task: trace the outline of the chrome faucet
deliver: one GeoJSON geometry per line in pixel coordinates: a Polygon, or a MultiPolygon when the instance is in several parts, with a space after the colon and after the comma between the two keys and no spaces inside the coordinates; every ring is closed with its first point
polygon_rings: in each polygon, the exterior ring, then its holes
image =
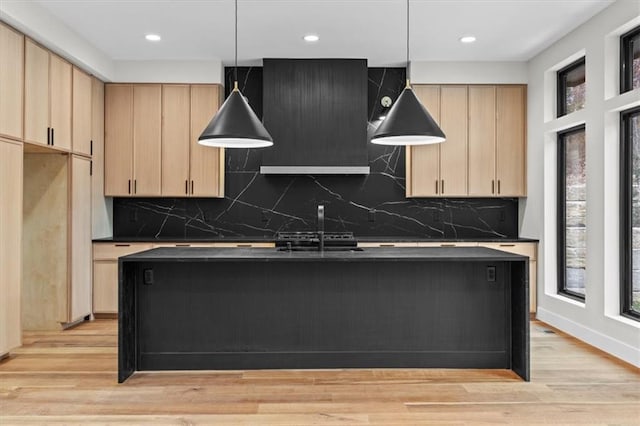
{"type": "Polygon", "coordinates": [[[324,205],[318,205],[317,212],[317,225],[318,231],[317,231],[319,243],[319,251],[324,251],[324,205]]]}

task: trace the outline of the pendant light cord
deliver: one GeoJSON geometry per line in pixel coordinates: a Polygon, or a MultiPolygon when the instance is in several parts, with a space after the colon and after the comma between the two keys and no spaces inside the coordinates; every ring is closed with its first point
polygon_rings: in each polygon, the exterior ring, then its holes
{"type": "Polygon", "coordinates": [[[409,39],[410,41],[409,34],[409,0],[407,0],[406,13],[406,74],[407,72],[406,79],[406,87],[410,87],[409,78],[409,70],[410,66],[409,59],[409,39]]]}
{"type": "Polygon", "coordinates": [[[238,0],[235,0],[235,52],[234,75],[234,90],[238,90],[238,82],[237,65],[238,59],[237,61],[238,53],[237,55],[238,47],[238,0]]]}

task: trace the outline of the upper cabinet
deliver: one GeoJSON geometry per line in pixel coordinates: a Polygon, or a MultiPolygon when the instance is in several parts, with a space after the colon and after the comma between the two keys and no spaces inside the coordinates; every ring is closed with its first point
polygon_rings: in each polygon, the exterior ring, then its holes
{"type": "Polygon", "coordinates": [[[25,43],[24,125],[24,138],[26,142],[52,146],[68,150],[71,150],[72,118],[72,65],[28,39],[25,43]]]}
{"type": "Polygon", "coordinates": [[[199,136],[217,110],[219,103],[219,87],[215,85],[145,84],[107,84],[105,91],[105,196],[116,196],[219,197],[223,195],[224,151],[220,149],[200,146],[197,142],[199,136]]]}
{"type": "Polygon", "coordinates": [[[414,87],[416,94],[432,116],[443,130],[447,138],[446,143],[407,147],[407,197],[450,197],[467,196],[467,87],[462,85],[454,86],[427,85],[414,87]]]}
{"type": "Polygon", "coordinates": [[[73,66],[73,92],[72,102],[73,108],[72,147],[74,152],[79,154],[92,155],[92,77],[73,66]]]}
{"type": "Polygon", "coordinates": [[[105,196],[159,196],[161,192],[161,175],[160,170],[161,148],[161,86],[156,84],[107,84],[105,88],[105,196]]]}
{"type": "Polygon", "coordinates": [[[443,144],[407,147],[407,197],[526,197],[526,119],[526,85],[473,85],[469,86],[453,85],[416,85],[414,89],[418,97],[445,132],[447,139],[443,144]]]}
{"type": "Polygon", "coordinates": [[[23,139],[23,108],[24,86],[24,36],[5,25],[0,22],[0,136],[7,138],[19,140],[23,139]]]}

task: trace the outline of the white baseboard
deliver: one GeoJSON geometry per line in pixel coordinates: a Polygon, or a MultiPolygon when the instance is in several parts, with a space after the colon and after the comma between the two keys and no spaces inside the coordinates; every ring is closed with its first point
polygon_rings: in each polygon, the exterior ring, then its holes
{"type": "Polygon", "coordinates": [[[538,306],[536,317],[540,320],[597,348],[602,350],[607,353],[633,365],[640,368],[640,348],[632,346],[575,322],[565,317],[556,314],[538,306]]]}

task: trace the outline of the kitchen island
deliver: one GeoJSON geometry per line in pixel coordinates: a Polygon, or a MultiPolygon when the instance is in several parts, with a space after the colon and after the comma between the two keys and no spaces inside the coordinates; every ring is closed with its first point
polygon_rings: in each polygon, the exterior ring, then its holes
{"type": "Polygon", "coordinates": [[[138,370],[161,370],[305,368],[478,368],[511,369],[525,380],[529,378],[528,258],[523,256],[480,247],[422,248],[375,248],[341,251],[280,251],[273,249],[238,249],[177,247],[155,249],[119,258],[119,383],[138,370]]]}

